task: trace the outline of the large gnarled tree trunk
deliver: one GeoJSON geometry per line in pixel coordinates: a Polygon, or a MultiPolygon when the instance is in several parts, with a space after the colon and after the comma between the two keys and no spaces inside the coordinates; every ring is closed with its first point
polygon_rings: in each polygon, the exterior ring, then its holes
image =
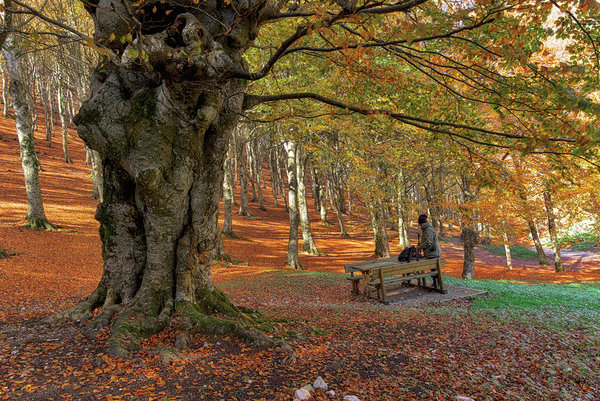
{"type": "Polygon", "coordinates": [[[141,338],[159,330],[174,316],[172,311],[179,310],[190,331],[232,332],[264,345],[269,341],[267,337],[243,323],[241,313],[212,285],[211,262],[217,238],[217,213],[223,190],[224,161],[230,136],[242,109],[245,81],[228,78],[230,72],[247,70],[242,55],[256,35],[265,3],[259,1],[235,2],[235,7],[225,2],[206,2],[199,6],[185,0],[176,6],[168,2],[152,4],[156,12],[136,10],[131,0],[121,2],[100,0],[98,7],[89,3],[88,10],[96,21],[96,39],[129,35],[128,26],[136,26],[137,20],[126,20],[132,9],[141,23],[141,34],[130,42],[110,41],[111,50],[121,58],[118,64],[105,57],[94,73],[91,98],[85,102],[75,120],[79,134],[88,146],[101,155],[104,178],[104,199],[97,211],[103,248],[104,271],[97,289],[85,300],[61,317],[89,320],[97,307],[103,307],[91,323],[95,327],[112,324],[111,349],[118,355],[137,348],[141,338]],[[236,17],[238,11],[246,17],[227,28],[236,17]],[[216,318],[215,312],[230,318],[216,318]],[[114,7],[119,12],[107,12],[114,7]]]}

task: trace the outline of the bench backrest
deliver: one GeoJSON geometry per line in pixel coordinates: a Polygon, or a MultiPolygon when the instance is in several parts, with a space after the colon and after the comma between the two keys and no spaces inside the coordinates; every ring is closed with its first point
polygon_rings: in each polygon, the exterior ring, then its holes
{"type": "MultiPolygon", "coordinates": [[[[438,262],[441,268],[445,266],[445,258],[437,258],[435,259],[422,259],[418,261],[407,263],[401,263],[399,262],[394,266],[385,267],[381,269],[382,273],[384,277],[390,276],[394,276],[402,274],[408,274],[426,270],[433,270],[438,268],[438,262]]],[[[377,277],[379,273],[374,272],[373,276],[377,277]]]]}

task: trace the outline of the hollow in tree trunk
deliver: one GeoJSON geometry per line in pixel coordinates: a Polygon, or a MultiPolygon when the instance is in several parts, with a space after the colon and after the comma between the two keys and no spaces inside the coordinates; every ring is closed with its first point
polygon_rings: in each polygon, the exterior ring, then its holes
{"type": "MultiPolygon", "coordinates": [[[[91,319],[90,329],[111,325],[110,350],[117,355],[127,355],[128,351],[138,349],[142,338],[156,332],[174,319],[188,332],[234,333],[258,344],[271,344],[272,340],[246,323],[247,317],[213,286],[211,267],[218,232],[217,215],[223,188],[224,162],[230,137],[242,109],[245,81],[228,78],[230,71],[248,69],[242,55],[258,33],[258,24],[266,3],[257,1],[235,1],[235,8],[225,2],[209,2],[172,8],[162,31],[157,30],[158,21],[143,19],[142,34],[130,43],[110,42],[114,51],[122,54],[120,66],[105,58],[93,74],[92,97],[83,104],[75,120],[79,134],[90,148],[99,152],[103,160],[104,198],[97,211],[103,248],[104,268],[100,283],[90,296],[56,318],[83,320],[91,319]],[[237,20],[224,36],[227,23],[237,20]],[[246,17],[237,22],[238,11],[246,17]]],[[[123,36],[135,22],[122,20],[129,14],[125,8],[134,6],[130,0],[112,3],[118,13],[88,4],[87,9],[95,19],[96,37],[123,36]]]]}

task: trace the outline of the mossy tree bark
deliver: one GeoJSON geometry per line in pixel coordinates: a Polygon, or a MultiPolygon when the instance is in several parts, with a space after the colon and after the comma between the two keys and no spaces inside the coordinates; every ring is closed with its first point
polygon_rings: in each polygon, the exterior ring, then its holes
{"type": "Polygon", "coordinates": [[[189,2],[150,4],[161,9],[154,13],[138,7],[135,20],[130,12],[135,8],[132,1],[112,2],[100,0],[99,4],[88,3],[88,11],[95,20],[96,39],[125,36],[132,33],[128,27],[140,25],[132,41],[110,41],[111,50],[120,60],[105,57],[93,74],[92,95],[82,106],[75,120],[79,135],[90,148],[98,152],[102,159],[104,198],[97,211],[103,248],[104,268],[100,283],[92,294],[73,308],[59,315],[57,319],[92,319],[89,327],[96,328],[112,324],[111,350],[119,355],[138,348],[141,338],[159,330],[176,316],[187,324],[192,331],[234,332],[260,344],[270,343],[267,337],[241,322],[245,315],[214,287],[211,274],[211,262],[218,238],[217,212],[223,192],[224,163],[231,134],[242,111],[245,80],[229,78],[230,71],[247,71],[242,55],[257,34],[265,3],[258,1],[235,2],[235,7],[225,2],[207,2],[200,6],[189,2]],[[246,17],[239,21],[235,17],[239,11],[246,17]]]}

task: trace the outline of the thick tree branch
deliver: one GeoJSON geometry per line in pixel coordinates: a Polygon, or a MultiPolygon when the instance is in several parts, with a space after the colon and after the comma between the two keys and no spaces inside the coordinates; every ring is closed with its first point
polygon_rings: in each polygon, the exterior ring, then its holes
{"type": "MultiPolygon", "coordinates": [[[[295,33],[283,42],[259,72],[251,73],[239,70],[237,70],[232,74],[231,78],[240,78],[248,80],[258,80],[264,78],[270,71],[280,58],[292,52],[288,52],[291,46],[301,38],[305,36],[316,27],[322,27],[331,26],[338,21],[352,14],[346,10],[342,10],[341,12],[327,19],[321,20],[308,25],[299,25],[295,33]]],[[[356,13],[381,14],[406,11],[430,0],[410,0],[390,6],[376,8],[360,9],[356,13]]]]}
{"type": "MultiPolygon", "coordinates": [[[[308,99],[316,101],[366,116],[378,115],[386,115],[396,120],[428,131],[452,135],[460,135],[439,127],[459,129],[503,138],[519,140],[529,140],[534,138],[521,135],[510,134],[467,125],[422,118],[394,112],[384,109],[368,109],[354,106],[313,93],[288,93],[290,94],[268,95],[264,96],[254,95],[247,95],[244,104],[245,108],[247,109],[262,103],[285,100],[293,100],[308,99]]],[[[568,138],[551,138],[547,141],[556,142],[575,143],[575,140],[568,138]]]]}

